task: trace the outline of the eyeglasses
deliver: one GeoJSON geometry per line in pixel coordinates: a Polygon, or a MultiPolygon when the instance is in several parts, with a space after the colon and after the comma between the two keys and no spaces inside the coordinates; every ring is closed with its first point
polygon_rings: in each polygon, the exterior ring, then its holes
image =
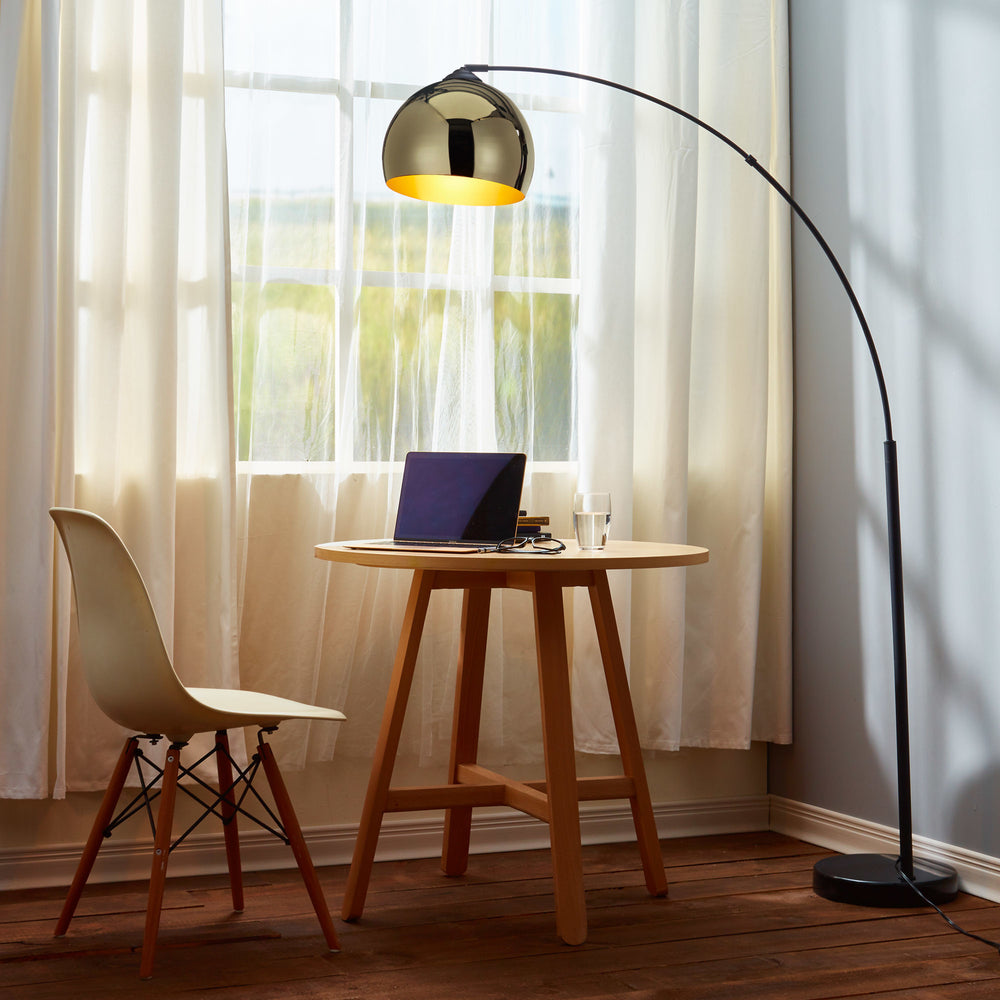
{"type": "Polygon", "coordinates": [[[513,552],[527,550],[524,554],[546,554],[553,555],[565,549],[564,543],[556,538],[537,536],[517,536],[500,541],[495,546],[478,550],[482,552],[513,552]]]}

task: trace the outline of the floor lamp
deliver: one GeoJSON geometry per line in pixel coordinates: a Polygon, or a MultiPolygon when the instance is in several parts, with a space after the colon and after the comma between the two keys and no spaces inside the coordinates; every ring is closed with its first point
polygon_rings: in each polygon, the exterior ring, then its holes
{"type": "Polygon", "coordinates": [[[521,112],[506,95],[483,82],[475,73],[506,72],[548,74],[586,81],[619,90],[660,106],[706,130],[727,145],[777,191],[817,241],[837,275],[860,323],[877,379],[885,423],[884,447],[895,690],[895,716],[900,844],[898,857],[880,854],[840,855],[822,860],[814,866],[813,889],[819,896],[848,903],[876,906],[912,906],[924,901],[938,903],[950,901],[957,894],[957,875],[950,867],[930,862],[913,862],[907,688],[897,460],[884,375],[869,327],[847,275],[820,231],[778,180],[729,137],[683,109],[638,90],[605,79],[574,72],[537,67],[467,64],[441,81],[419,90],[401,106],[388,128],[383,145],[383,168],[387,186],[400,193],[427,201],[476,205],[505,205],[521,201],[531,179],[534,158],[530,133],[521,112]]]}

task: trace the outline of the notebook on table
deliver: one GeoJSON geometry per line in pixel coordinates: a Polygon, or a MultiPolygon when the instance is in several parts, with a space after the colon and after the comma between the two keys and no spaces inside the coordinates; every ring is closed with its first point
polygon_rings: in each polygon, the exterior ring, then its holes
{"type": "Polygon", "coordinates": [[[411,452],[406,455],[393,538],[348,543],[351,548],[398,548],[413,551],[439,550],[472,552],[515,536],[526,462],[524,453],[436,452],[411,452]]]}

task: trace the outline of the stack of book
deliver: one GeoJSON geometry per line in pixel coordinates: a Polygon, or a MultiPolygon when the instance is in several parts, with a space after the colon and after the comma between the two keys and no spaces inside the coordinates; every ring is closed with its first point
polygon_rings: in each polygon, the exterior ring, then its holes
{"type": "Polygon", "coordinates": [[[529,516],[526,511],[520,511],[517,523],[517,537],[551,537],[551,532],[544,530],[551,522],[548,515],[535,515],[529,516]]]}

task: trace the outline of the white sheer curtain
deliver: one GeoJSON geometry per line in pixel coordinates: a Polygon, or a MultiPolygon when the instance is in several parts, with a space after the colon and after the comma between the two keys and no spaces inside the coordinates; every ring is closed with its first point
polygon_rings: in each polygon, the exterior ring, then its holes
{"type": "Polygon", "coordinates": [[[178,671],[189,684],[237,685],[233,524],[233,418],[226,251],[221,6],[212,0],[181,4],[4,0],[0,22],[3,82],[1,114],[13,123],[3,150],[2,227],[0,231],[0,315],[4,389],[0,403],[4,600],[0,631],[1,795],[28,797],[101,786],[120,746],[120,733],[92,706],[70,648],[69,575],[46,512],[52,504],[86,507],[106,517],[123,535],[144,575],[178,671]]]}
{"type": "MultiPolygon", "coordinates": [[[[226,8],[226,124],[223,128],[220,0],[179,4],[4,0],[0,8],[0,301],[2,608],[0,615],[0,795],[29,797],[100,784],[119,735],[93,711],[72,665],[68,579],[44,510],[54,502],[92,507],[119,527],[142,567],[179,670],[188,682],[258,686],[345,709],[347,724],[287,740],[287,760],[371,753],[407,584],[405,575],[328,567],[312,558],[316,541],[389,532],[401,457],[410,447],[525,450],[531,459],[524,504],[568,534],[570,497],[578,483],[613,490],[615,535],[706,543],[713,561],[689,572],[624,575],[613,584],[645,746],[746,746],[750,739],[789,739],[790,354],[787,217],[762,181],[731,152],[660,109],[587,83],[511,73],[493,81],[526,108],[539,163],[527,202],[497,212],[410,204],[385,193],[377,172],[381,139],[393,110],[414,89],[471,60],[558,67],[603,75],[675,101],[731,134],[781,178],[787,177],[786,13],[780,0],[725,4],[508,0],[233,3],[226,8]],[[224,135],[228,134],[234,362],[229,359],[224,135]]],[[[511,592],[494,602],[483,750],[495,763],[539,757],[534,647],[526,595],[511,592]]],[[[450,725],[457,602],[433,604],[402,751],[425,761],[442,759],[450,725]]],[[[585,750],[613,749],[588,610],[570,607],[578,743],[585,750]]]]}
{"type": "MultiPolygon", "coordinates": [[[[746,747],[751,739],[790,739],[789,560],[791,435],[788,219],[763,181],[729,150],[664,111],[597,86],[525,74],[498,74],[493,81],[525,107],[536,143],[536,176],[528,201],[509,210],[454,209],[408,203],[385,192],[378,169],[382,136],[392,112],[407,95],[466,61],[542,65],[603,75],[677,102],[731,133],[782,178],[788,175],[787,42],[784,4],[760,0],[733,5],[651,2],[477,2],[311,4],[307,0],[272,11],[267,4],[230,3],[226,10],[227,110],[232,216],[239,459],[241,668],[245,682],[343,708],[347,724],[285,745],[288,757],[371,754],[408,584],[405,574],[328,566],[312,558],[316,541],[391,533],[400,458],[408,448],[525,450],[531,462],[523,503],[566,535],[571,494],[578,484],[613,490],[615,536],[707,543],[713,561],[697,570],[616,578],[615,597],[646,747],[746,747]]],[[[510,592],[494,606],[483,727],[484,756],[501,763],[540,757],[533,637],[526,595],[510,592]]],[[[428,762],[444,759],[449,734],[458,603],[441,596],[431,610],[401,752],[428,762]]],[[[600,753],[616,748],[586,599],[571,608],[577,745],[600,753]]]]}
{"type": "MultiPolygon", "coordinates": [[[[630,644],[630,677],[644,746],[665,749],[689,746],[744,748],[753,740],[791,740],[791,306],[789,214],[779,196],[729,148],[694,125],[649,102],[589,84],[580,99],[587,107],[581,241],[584,277],[580,313],[580,477],[592,487],[607,483],[615,497],[615,530],[640,539],[685,540],[710,547],[710,564],[683,574],[641,574],[618,582],[615,602],[630,644]]],[[[611,2],[585,4],[581,45],[590,73],[630,85],[686,109],[731,137],[789,186],[787,6],[782,2],[710,4],[637,0],[628,6],[611,2]]],[[[615,745],[613,726],[601,692],[604,683],[588,638],[587,655],[575,659],[574,711],[587,722],[577,741],[587,750],[612,750],[615,745]]]]}

